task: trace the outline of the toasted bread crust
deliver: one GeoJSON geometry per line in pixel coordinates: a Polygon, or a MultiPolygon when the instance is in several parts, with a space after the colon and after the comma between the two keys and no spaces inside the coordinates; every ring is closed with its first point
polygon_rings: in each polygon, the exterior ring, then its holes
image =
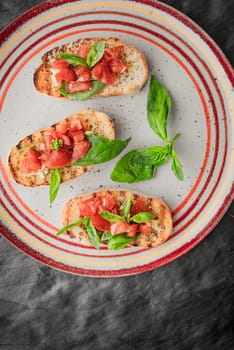
{"type": "MultiPolygon", "coordinates": [[[[44,141],[44,135],[50,131],[51,127],[47,127],[39,130],[21,140],[18,144],[11,149],[8,159],[8,167],[11,175],[15,181],[27,187],[31,187],[50,184],[50,169],[46,168],[46,167],[37,172],[27,173],[22,170],[21,162],[26,157],[28,149],[44,141]]],[[[85,123],[87,130],[92,131],[94,134],[112,139],[114,139],[115,135],[113,123],[109,116],[105,113],[93,110],[83,110],[68,117],[65,119],[70,125],[74,120],[79,120],[85,123]]],[[[61,169],[62,175],[61,182],[64,182],[74,178],[80,176],[93,166],[68,166],[61,169]]],[[[59,123],[53,125],[54,128],[59,123]]]]}
{"type": "MultiPolygon", "coordinates": [[[[87,199],[93,196],[99,195],[104,196],[108,192],[112,195],[120,207],[129,195],[134,201],[139,198],[144,202],[151,212],[155,215],[155,219],[151,221],[152,227],[152,231],[150,234],[146,234],[142,233],[137,236],[136,240],[131,243],[132,245],[146,247],[155,247],[161,244],[166,241],[172,232],[173,225],[171,212],[169,208],[166,203],[159,199],[151,197],[146,197],[136,193],[129,191],[125,191],[106,189],[104,189],[97,192],[91,193],[84,196],[78,196],[71,199],[66,203],[63,209],[62,216],[62,225],[65,226],[71,223],[77,222],[80,218],[79,205],[82,201],[87,199]]],[[[67,233],[72,238],[76,237],[79,240],[83,242],[90,242],[89,238],[86,232],[80,228],[76,227],[72,227],[67,233]]]]}
{"type": "Polygon", "coordinates": [[[82,44],[88,44],[93,45],[100,41],[105,41],[106,48],[109,48],[121,45],[123,46],[123,50],[122,59],[123,63],[127,65],[129,71],[119,75],[115,83],[107,86],[94,96],[112,96],[133,94],[141,90],[148,77],[148,66],[144,55],[134,47],[116,38],[82,38],[84,39],[79,39],[72,43],[65,44],[60,47],[57,47],[51,50],[42,56],[42,63],[36,70],[34,74],[34,84],[37,90],[50,96],[64,98],[60,93],[57,86],[53,83],[52,70],[52,63],[54,59],[58,58],[60,53],[67,52],[72,52],[72,49],[79,47],[82,44]]]}

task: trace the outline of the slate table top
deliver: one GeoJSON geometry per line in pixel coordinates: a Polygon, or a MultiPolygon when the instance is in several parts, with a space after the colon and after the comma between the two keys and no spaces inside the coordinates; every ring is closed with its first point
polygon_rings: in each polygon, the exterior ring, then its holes
{"type": "MultiPolygon", "coordinates": [[[[111,279],[107,278],[95,278],[71,275],[46,267],[28,257],[9,244],[4,238],[0,236],[0,350],[78,349],[111,350],[152,350],[229,350],[234,349],[234,224],[233,214],[234,210],[232,205],[212,233],[195,248],[175,261],[158,269],[138,275],[111,279]]],[[[216,42],[223,51],[232,65],[234,64],[234,0],[164,0],[163,2],[176,8],[187,15],[204,29],[216,42]]],[[[25,11],[43,1],[35,0],[0,0],[0,30],[25,11]]]]}

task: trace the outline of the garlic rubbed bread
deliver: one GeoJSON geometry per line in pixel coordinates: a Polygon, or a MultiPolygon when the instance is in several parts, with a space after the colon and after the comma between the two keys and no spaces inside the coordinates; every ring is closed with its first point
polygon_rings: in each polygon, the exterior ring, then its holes
{"type": "Polygon", "coordinates": [[[104,86],[100,86],[91,96],[108,96],[133,94],[141,90],[148,77],[148,66],[145,57],[138,49],[131,45],[116,38],[81,38],[71,43],[65,44],[60,47],[56,47],[46,53],[42,57],[42,63],[36,70],[34,74],[34,84],[37,90],[50,96],[59,97],[68,97],[70,96],[60,92],[62,83],[67,86],[67,92],[72,94],[78,92],[86,92],[92,90],[94,80],[103,82],[104,86]],[[102,46],[103,43],[102,52],[100,56],[96,48],[102,46]],[[70,59],[64,56],[61,61],[61,55],[72,55],[70,59]],[[81,62],[77,64],[77,60],[77,55],[81,62]],[[73,63],[72,57],[76,60],[73,63]],[[90,54],[90,50],[94,51],[90,54]],[[66,63],[62,62],[63,59],[66,63]]]}
{"type": "MultiPolygon", "coordinates": [[[[121,238],[121,227],[123,227],[122,233],[127,237],[133,238],[129,244],[131,245],[145,247],[155,247],[166,241],[172,232],[173,225],[171,212],[166,203],[159,199],[151,197],[146,197],[130,191],[105,189],[88,194],[84,196],[78,196],[71,199],[65,204],[62,213],[62,224],[66,229],[66,226],[77,222],[85,215],[90,213],[92,223],[101,237],[103,231],[110,231],[113,237],[117,235],[121,238]],[[105,222],[100,217],[103,209],[119,215],[123,209],[129,199],[131,202],[131,208],[127,219],[122,220],[127,222],[109,222],[109,226],[105,226],[105,222]],[[134,215],[140,212],[144,214],[148,212],[153,216],[148,222],[134,223],[134,215]],[[132,223],[130,217],[132,217],[132,223]]],[[[64,232],[72,238],[77,238],[81,243],[92,244],[86,228],[81,225],[70,227],[64,232]]],[[[101,239],[102,243],[109,244],[106,242],[101,239]]]]}

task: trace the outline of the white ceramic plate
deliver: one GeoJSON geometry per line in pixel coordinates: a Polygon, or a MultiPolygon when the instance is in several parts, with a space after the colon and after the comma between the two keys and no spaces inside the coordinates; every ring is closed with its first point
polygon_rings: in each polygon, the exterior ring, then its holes
{"type": "Polygon", "coordinates": [[[191,20],[179,12],[157,1],[87,1],[51,1],[40,4],[17,19],[1,33],[1,90],[0,147],[1,233],[15,246],[36,260],[55,268],[75,274],[94,276],[119,276],[139,273],[150,270],[172,261],[192,248],[211,231],[224,214],[233,197],[234,160],[233,145],[233,70],[216,44],[191,20]],[[176,142],[176,149],[183,164],[185,179],[181,183],[172,173],[169,162],[158,170],[157,176],[152,180],[130,185],[121,185],[110,180],[110,174],[118,158],[103,165],[96,166],[83,176],[63,184],[53,207],[49,206],[48,187],[26,188],[12,182],[6,170],[8,152],[20,139],[38,129],[52,124],[79,110],[89,108],[104,111],[112,117],[115,123],[117,138],[125,139],[131,135],[132,139],[126,150],[162,144],[148,125],[146,115],[146,100],[148,89],[148,81],[140,93],[133,96],[98,98],[86,102],[70,101],[60,101],[41,94],[35,90],[32,79],[34,71],[39,64],[43,53],[58,45],[83,37],[103,37],[114,36],[134,45],[145,54],[152,74],[169,90],[172,100],[172,108],[168,127],[171,138],[178,132],[182,134],[176,142]],[[161,198],[167,202],[173,212],[174,230],[172,237],[164,244],[156,248],[147,250],[131,247],[115,252],[104,249],[96,250],[64,237],[56,237],[55,233],[61,226],[61,211],[64,204],[71,197],[102,188],[100,187],[130,189],[144,194],[161,198]]]}

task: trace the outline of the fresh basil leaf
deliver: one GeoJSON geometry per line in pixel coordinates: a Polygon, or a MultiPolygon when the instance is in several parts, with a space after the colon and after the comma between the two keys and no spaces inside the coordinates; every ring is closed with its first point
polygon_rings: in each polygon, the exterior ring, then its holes
{"type": "Polygon", "coordinates": [[[80,226],[81,224],[85,224],[87,219],[85,218],[83,218],[78,221],[67,225],[60,229],[56,234],[58,236],[67,231],[73,227],[80,226]]]}
{"type": "Polygon", "coordinates": [[[107,211],[103,211],[105,210],[99,212],[100,216],[107,220],[111,222],[120,222],[125,220],[120,216],[107,211]]]}
{"type": "Polygon", "coordinates": [[[118,250],[123,248],[127,246],[128,244],[136,239],[136,237],[128,237],[124,234],[118,234],[120,235],[115,235],[111,237],[108,241],[108,249],[113,250],[118,250]]]}
{"type": "Polygon", "coordinates": [[[141,181],[150,179],[154,177],[156,171],[156,167],[154,165],[151,161],[151,158],[145,150],[133,150],[123,156],[117,163],[114,168],[111,175],[111,180],[118,182],[122,182],[133,183],[141,181]]]}
{"type": "Polygon", "coordinates": [[[84,157],[71,164],[71,165],[78,166],[76,165],[84,166],[103,163],[108,161],[114,158],[126,147],[130,140],[130,138],[124,141],[120,140],[110,140],[110,139],[99,136],[93,135],[88,135],[86,134],[87,139],[91,142],[91,146],[90,148],[84,157]]]}
{"type": "Polygon", "coordinates": [[[103,41],[101,41],[91,47],[89,51],[87,56],[86,61],[89,67],[93,67],[102,57],[104,53],[105,49],[105,42],[103,41]]]}
{"type": "Polygon", "coordinates": [[[66,82],[63,83],[59,89],[60,94],[65,97],[68,97],[69,99],[74,100],[84,101],[92,97],[100,91],[107,85],[98,80],[93,80],[92,83],[92,88],[89,90],[79,92],[69,93],[66,90],[66,82]]]}
{"type": "Polygon", "coordinates": [[[86,60],[74,54],[68,53],[61,53],[60,55],[60,59],[61,58],[70,64],[74,66],[87,66],[86,60]]]}
{"type": "Polygon", "coordinates": [[[134,215],[134,216],[130,218],[130,220],[136,223],[143,223],[147,222],[151,220],[155,217],[153,213],[147,212],[140,212],[134,215]]]}
{"type": "Polygon", "coordinates": [[[168,116],[171,106],[171,100],[167,90],[151,75],[150,85],[147,98],[147,115],[148,121],[150,126],[154,131],[163,141],[168,142],[167,133],[167,124],[168,116]]]}
{"type": "Polygon", "coordinates": [[[173,148],[171,154],[172,163],[172,167],[171,167],[173,172],[179,180],[183,181],[184,177],[183,172],[182,165],[175,151],[174,150],[173,148]]]}
{"type": "Polygon", "coordinates": [[[121,209],[121,213],[127,222],[128,220],[129,222],[130,215],[130,211],[132,204],[132,199],[129,195],[124,202],[122,207],[121,209]]]}
{"type": "Polygon", "coordinates": [[[49,189],[50,197],[50,204],[52,204],[56,197],[61,183],[61,176],[62,178],[61,170],[59,169],[51,169],[50,172],[50,191],[49,189]]]}
{"type": "Polygon", "coordinates": [[[169,144],[165,146],[158,146],[150,147],[145,150],[145,153],[149,158],[152,164],[157,168],[164,164],[168,159],[171,153],[171,144],[169,144]]]}
{"type": "Polygon", "coordinates": [[[101,241],[105,241],[109,240],[112,236],[111,232],[106,231],[104,232],[103,233],[101,237],[101,241]]]}
{"type": "Polygon", "coordinates": [[[100,237],[92,223],[90,219],[91,218],[87,218],[86,225],[87,234],[88,234],[90,239],[92,243],[96,249],[99,249],[100,245],[100,241],[101,241],[100,237]]]}

